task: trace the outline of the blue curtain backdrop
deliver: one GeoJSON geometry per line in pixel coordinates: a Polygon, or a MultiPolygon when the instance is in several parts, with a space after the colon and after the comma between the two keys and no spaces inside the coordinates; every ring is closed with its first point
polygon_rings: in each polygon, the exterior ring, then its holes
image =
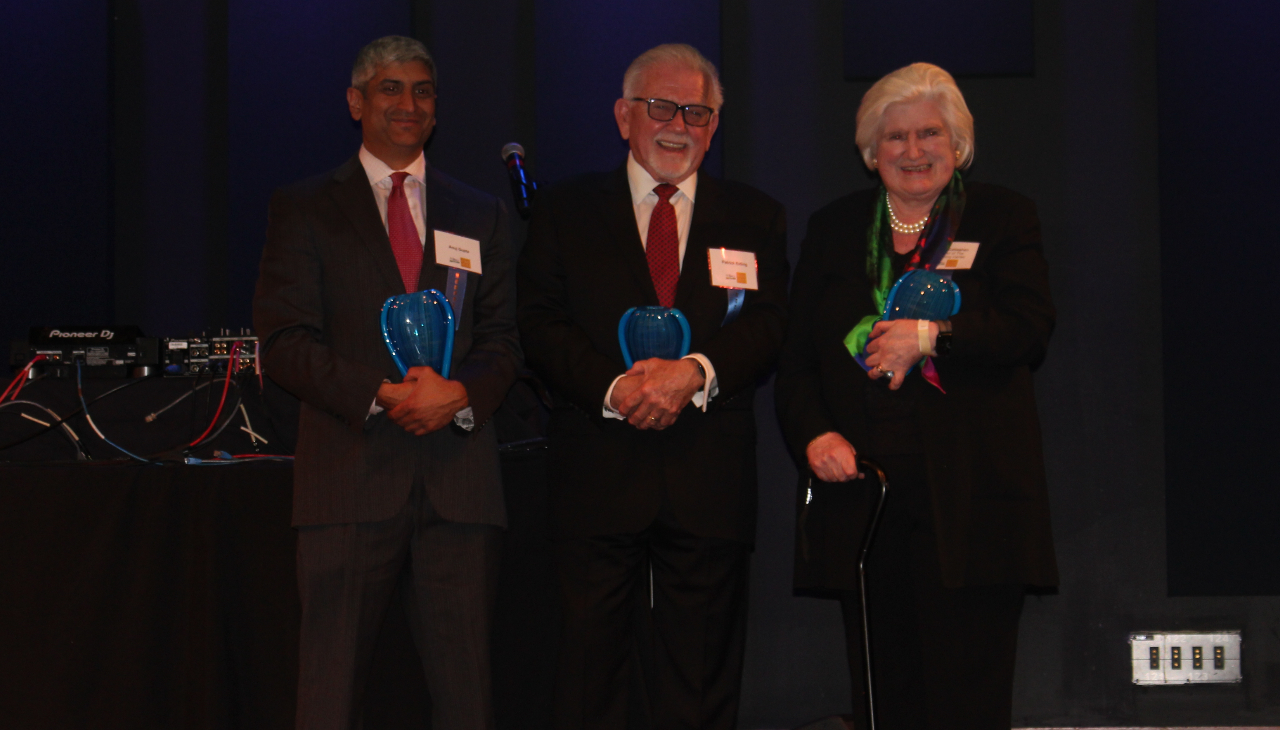
{"type": "Polygon", "coordinates": [[[59,3],[6,3],[0,13],[0,56],[10,84],[12,104],[2,123],[5,178],[0,213],[0,339],[0,348],[7,356],[10,339],[26,339],[28,326],[45,322],[112,322],[112,192],[110,158],[109,14],[103,4],[94,0],[71,0],[59,3]]]}
{"type": "Polygon", "coordinates": [[[944,67],[954,75],[1011,76],[1030,76],[1034,71],[1033,1],[1029,0],[972,0],[963,3],[952,0],[918,0],[908,3],[891,3],[868,0],[844,0],[844,70],[847,79],[874,80],[893,70],[917,61],[928,61],[944,67]]]}
{"type": "Polygon", "coordinates": [[[1272,283],[1276,244],[1275,212],[1280,198],[1280,179],[1273,170],[1280,157],[1280,136],[1271,132],[1272,121],[1280,118],[1280,5],[1261,1],[1212,6],[1184,0],[1166,0],[1160,7],[1160,111],[1161,269],[1163,289],[1163,357],[1170,593],[1177,595],[1274,595],[1280,592],[1280,573],[1269,563],[1243,557],[1280,554],[1280,536],[1273,519],[1280,509],[1271,456],[1280,434],[1274,414],[1280,405],[1280,394],[1270,373],[1280,351],[1276,338],[1259,335],[1258,322],[1271,321],[1279,309],[1272,283]],[[1247,343],[1238,367],[1217,353],[1211,343],[1247,343]]]}
{"type": "MultiPolygon", "coordinates": [[[[689,43],[715,63],[720,63],[720,6],[712,1],[689,2],[630,0],[606,3],[585,2],[581,0],[543,0],[536,5],[536,33],[538,176],[552,180],[590,171],[613,169],[625,159],[627,147],[619,135],[612,111],[615,100],[621,96],[622,77],[629,63],[643,51],[665,42],[689,43]]],[[[718,146],[703,164],[714,174],[721,174],[722,160],[718,146]]],[[[733,90],[726,88],[726,104],[733,104],[733,90]]]]}
{"type": "Polygon", "coordinates": [[[352,64],[359,49],[371,39],[390,34],[411,34],[411,8],[405,0],[319,0],[313,3],[284,0],[233,0],[229,3],[227,43],[229,50],[227,111],[229,192],[226,255],[230,275],[225,292],[228,324],[246,327],[250,322],[250,305],[266,227],[266,209],[272,189],[335,168],[360,149],[360,128],[350,117],[345,100],[352,64]]]}

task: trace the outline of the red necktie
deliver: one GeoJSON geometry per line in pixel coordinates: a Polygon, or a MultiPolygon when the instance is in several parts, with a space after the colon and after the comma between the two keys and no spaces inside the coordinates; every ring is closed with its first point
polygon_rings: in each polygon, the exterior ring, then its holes
{"type": "Polygon", "coordinates": [[[406,172],[396,172],[392,174],[393,187],[387,203],[387,225],[390,242],[406,292],[416,291],[423,258],[423,246],[412,218],[404,188],[404,181],[410,175],[406,172]]]}
{"type": "Polygon", "coordinates": [[[679,274],[679,243],[674,208],[669,199],[679,190],[676,186],[664,183],[655,187],[654,191],[659,199],[652,213],[649,224],[646,243],[646,256],[651,276],[660,304],[665,307],[673,307],[679,274]]]}

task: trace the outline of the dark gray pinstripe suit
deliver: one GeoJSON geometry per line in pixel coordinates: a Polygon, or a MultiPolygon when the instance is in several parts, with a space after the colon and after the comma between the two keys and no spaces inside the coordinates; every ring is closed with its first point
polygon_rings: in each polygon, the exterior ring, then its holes
{"type": "MultiPolygon", "coordinates": [[[[498,200],[426,168],[426,227],[481,240],[483,276],[470,274],[460,328],[455,337],[451,377],[465,384],[477,426],[469,435],[452,426],[421,437],[412,436],[383,415],[367,416],[383,378],[401,379],[382,341],[378,314],[385,298],[405,292],[370,185],[357,157],[336,170],[277,191],[271,202],[268,233],[254,305],[255,328],[265,344],[266,373],[302,401],[294,480],[293,524],[299,528],[299,581],[304,605],[298,727],[348,727],[358,713],[363,680],[376,631],[405,561],[413,565],[421,623],[415,627],[435,707],[436,728],[492,726],[488,697],[488,637],[499,528],[506,525],[494,428],[484,426],[512,384],[521,357],[514,326],[514,283],[506,212],[498,200]]],[[[445,270],[434,264],[434,249],[428,236],[419,288],[444,288],[445,270]]]]}

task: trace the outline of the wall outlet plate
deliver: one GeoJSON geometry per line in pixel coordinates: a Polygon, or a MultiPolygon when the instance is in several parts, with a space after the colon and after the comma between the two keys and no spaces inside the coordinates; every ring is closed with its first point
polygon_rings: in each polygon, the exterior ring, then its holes
{"type": "Polygon", "coordinates": [[[1242,681],[1241,664],[1241,632],[1237,630],[1200,632],[1136,632],[1129,635],[1133,683],[1141,685],[1162,685],[1200,683],[1236,683],[1242,681]]]}

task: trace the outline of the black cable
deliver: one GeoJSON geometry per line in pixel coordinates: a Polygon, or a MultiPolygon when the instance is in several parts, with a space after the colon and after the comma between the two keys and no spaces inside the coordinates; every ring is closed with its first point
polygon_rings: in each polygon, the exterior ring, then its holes
{"type": "Polygon", "coordinates": [[[214,433],[202,441],[198,446],[203,446],[211,444],[230,424],[237,417],[239,407],[243,400],[242,392],[238,387],[237,396],[235,404],[231,410],[231,414],[214,433]]]}
{"type": "Polygon", "coordinates": [[[213,385],[215,381],[211,381],[203,384],[196,385],[190,390],[187,391],[163,407],[146,416],[144,420],[149,423],[155,420],[161,415],[175,406],[201,389],[213,385]]]}
{"type": "MultiPolygon", "coordinates": [[[[83,409],[78,409],[59,419],[47,427],[16,441],[0,446],[0,452],[12,448],[45,434],[81,414],[83,409]]],[[[119,391],[150,379],[148,378],[139,378],[124,383],[88,401],[87,404],[93,404],[119,391]]]]}
{"type": "MultiPolygon", "coordinates": [[[[236,401],[231,414],[213,434],[202,441],[198,446],[206,445],[223,432],[236,415],[235,411],[243,400],[243,387],[237,376],[233,376],[229,384],[236,387],[236,401]]],[[[198,391],[220,382],[216,379],[194,387],[161,409],[148,416],[149,422],[155,422],[155,418],[198,391]]],[[[152,458],[158,459],[177,458],[181,455],[189,453],[193,445],[185,442],[160,452],[152,458]]],[[[205,413],[213,405],[211,397],[204,406],[205,413]]]]}
{"type": "MultiPolygon", "coordinates": [[[[62,423],[61,427],[69,443],[77,450],[77,460],[87,460],[91,458],[85,449],[79,437],[69,425],[62,423]]],[[[7,401],[0,404],[0,409],[17,405],[25,405],[40,409],[57,421],[61,418],[51,409],[36,402],[24,399],[7,401]]],[[[46,423],[20,411],[13,411],[14,415],[39,424],[47,428],[57,427],[54,424],[46,423]]]]}
{"type": "Polygon", "coordinates": [[[107,438],[94,422],[90,413],[83,393],[82,382],[82,361],[76,360],[76,378],[77,392],[86,421],[97,436],[106,443],[127,456],[142,463],[151,464],[157,463],[135,454],[107,438]]]}

